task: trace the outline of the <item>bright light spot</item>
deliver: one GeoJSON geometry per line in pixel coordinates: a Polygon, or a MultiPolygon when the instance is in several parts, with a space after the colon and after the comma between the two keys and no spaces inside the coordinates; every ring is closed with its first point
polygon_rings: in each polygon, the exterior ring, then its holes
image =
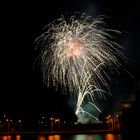
{"type": "Polygon", "coordinates": [[[18,120],[19,123],[21,123],[21,120],[18,120]]]}
{"type": "Polygon", "coordinates": [[[112,134],[109,134],[105,135],[105,140],[115,140],[115,136],[112,134]]]}
{"type": "Polygon", "coordinates": [[[80,40],[76,39],[71,39],[70,41],[69,39],[68,48],[66,50],[66,55],[69,57],[77,57],[81,55],[82,55],[82,50],[84,46],[84,45],[80,40]]]}
{"type": "Polygon", "coordinates": [[[16,140],[21,140],[21,135],[16,135],[16,140]]]}
{"type": "Polygon", "coordinates": [[[61,136],[59,135],[50,135],[49,137],[48,135],[48,140],[61,140],[61,136]]]}
{"type": "Polygon", "coordinates": [[[38,140],[46,140],[46,137],[44,136],[38,136],[38,140]]]}

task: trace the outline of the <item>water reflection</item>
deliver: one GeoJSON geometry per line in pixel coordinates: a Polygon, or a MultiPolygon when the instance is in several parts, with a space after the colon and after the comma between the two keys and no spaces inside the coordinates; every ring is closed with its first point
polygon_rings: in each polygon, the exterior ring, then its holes
{"type": "Polygon", "coordinates": [[[96,134],[92,135],[77,135],[69,137],[68,139],[63,139],[66,140],[122,140],[122,139],[121,135],[105,134],[107,135],[97,135],[99,134],[95,135],[96,134]]]}
{"type": "Polygon", "coordinates": [[[103,136],[99,135],[77,135],[74,137],[75,138],[71,140],[103,140],[103,136]]]}
{"type": "Polygon", "coordinates": [[[61,136],[59,135],[50,135],[49,137],[48,135],[48,140],[61,140],[61,136]]]}
{"type": "Polygon", "coordinates": [[[38,136],[38,139],[36,140],[46,140],[46,137],[44,136],[38,136]]]}
{"type": "Polygon", "coordinates": [[[90,135],[86,134],[88,135],[80,134],[82,135],[68,135],[70,136],[66,135],[65,136],[63,135],[48,135],[50,136],[43,135],[45,136],[37,135],[22,135],[10,136],[12,135],[2,136],[1,134],[0,139],[1,140],[122,140],[122,139],[121,135],[119,135],[115,134],[117,135],[110,134],[102,135],[96,134],[98,135],[93,134],[95,135],[90,134],[92,135],[88,134],[90,135]]]}
{"type": "Polygon", "coordinates": [[[8,135],[6,136],[0,136],[0,140],[11,140],[12,138],[12,136],[8,135]]]}
{"type": "Polygon", "coordinates": [[[21,140],[21,135],[16,135],[16,140],[21,140]]]}
{"type": "Polygon", "coordinates": [[[116,135],[110,134],[106,134],[105,136],[105,140],[122,140],[121,135],[116,135]]]}

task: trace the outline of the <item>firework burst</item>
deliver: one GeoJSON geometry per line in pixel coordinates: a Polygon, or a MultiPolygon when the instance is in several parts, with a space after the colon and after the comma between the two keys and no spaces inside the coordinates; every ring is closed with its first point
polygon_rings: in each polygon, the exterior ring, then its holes
{"type": "MultiPolygon", "coordinates": [[[[86,113],[82,108],[82,104],[86,96],[90,102],[94,103],[94,99],[97,95],[101,98],[104,98],[106,93],[109,93],[101,87],[103,86],[107,89],[109,89],[109,85],[108,81],[111,81],[111,78],[107,71],[111,73],[118,70],[120,66],[120,59],[126,59],[122,51],[122,47],[118,43],[114,41],[114,37],[112,36],[112,32],[116,34],[120,34],[120,32],[116,30],[108,29],[104,27],[105,24],[103,20],[106,17],[101,16],[94,18],[88,17],[84,17],[82,14],[80,17],[72,16],[67,20],[63,17],[56,20],[52,22],[46,26],[47,31],[37,38],[37,47],[41,48],[41,63],[43,75],[43,78],[47,85],[48,86],[53,85],[57,88],[59,84],[65,91],[69,91],[71,93],[76,93],[77,99],[76,112],[77,116],[80,112],[86,113]]],[[[96,106],[95,107],[100,113],[100,109],[96,106]]]]}

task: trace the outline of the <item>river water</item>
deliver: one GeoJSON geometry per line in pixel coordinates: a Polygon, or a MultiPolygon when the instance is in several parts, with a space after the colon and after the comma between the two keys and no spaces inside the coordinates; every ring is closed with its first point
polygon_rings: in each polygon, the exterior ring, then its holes
{"type": "Polygon", "coordinates": [[[122,138],[120,134],[92,134],[94,135],[90,134],[80,134],[76,135],[17,135],[13,136],[9,135],[5,136],[7,135],[3,136],[5,135],[0,136],[0,140],[122,140],[122,138]]]}

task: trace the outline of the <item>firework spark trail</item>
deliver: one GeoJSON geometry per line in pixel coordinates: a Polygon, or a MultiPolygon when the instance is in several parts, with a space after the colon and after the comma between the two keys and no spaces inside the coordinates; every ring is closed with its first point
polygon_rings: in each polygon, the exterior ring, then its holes
{"type": "Polygon", "coordinates": [[[76,110],[76,114],[79,115],[79,113],[87,114],[88,115],[98,121],[99,119],[90,113],[86,111],[84,111],[82,107],[80,107],[76,110]]]}
{"type": "MultiPolygon", "coordinates": [[[[78,92],[77,102],[76,109],[77,107],[75,114],[78,116],[79,113],[85,113],[89,115],[89,116],[95,118],[93,119],[97,118],[97,117],[92,114],[88,112],[83,109],[82,110],[83,103],[85,99],[85,97],[89,97],[88,100],[91,101],[93,101],[91,102],[87,102],[90,104],[95,108],[95,110],[99,112],[100,114],[101,112],[101,110],[93,103],[91,103],[94,102],[95,95],[97,98],[97,92],[100,93],[99,96],[100,98],[104,98],[105,96],[102,95],[107,94],[112,95],[108,92],[107,92],[104,90],[98,88],[94,85],[91,85],[91,83],[89,83],[91,76],[91,74],[88,78],[85,74],[87,73],[82,73],[82,77],[80,82],[79,80],[80,84],[79,82],[79,87],[77,88],[79,88],[77,92],[78,92]]],[[[95,119],[97,120],[99,119],[95,119]]]]}
{"type": "Polygon", "coordinates": [[[70,93],[77,93],[77,107],[76,114],[78,114],[79,107],[81,108],[84,101],[85,96],[89,96],[88,97],[90,101],[94,102],[94,97],[98,94],[101,98],[105,98],[104,93],[106,93],[101,86],[104,85],[109,90],[109,86],[107,81],[111,81],[111,76],[104,70],[107,69],[112,72],[116,69],[116,72],[120,66],[119,59],[126,59],[122,51],[122,47],[118,43],[113,41],[114,39],[111,34],[112,32],[117,34],[121,33],[118,31],[104,28],[104,23],[103,21],[104,17],[100,16],[96,18],[87,17],[83,17],[81,14],[81,17],[77,18],[73,15],[67,22],[63,17],[52,22],[46,27],[47,31],[39,37],[37,39],[37,44],[41,49],[41,62],[43,74],[43,78],[49,87],[52,84],[57,88],[60,84],[66,91],[67,87],[70,93]]]}

